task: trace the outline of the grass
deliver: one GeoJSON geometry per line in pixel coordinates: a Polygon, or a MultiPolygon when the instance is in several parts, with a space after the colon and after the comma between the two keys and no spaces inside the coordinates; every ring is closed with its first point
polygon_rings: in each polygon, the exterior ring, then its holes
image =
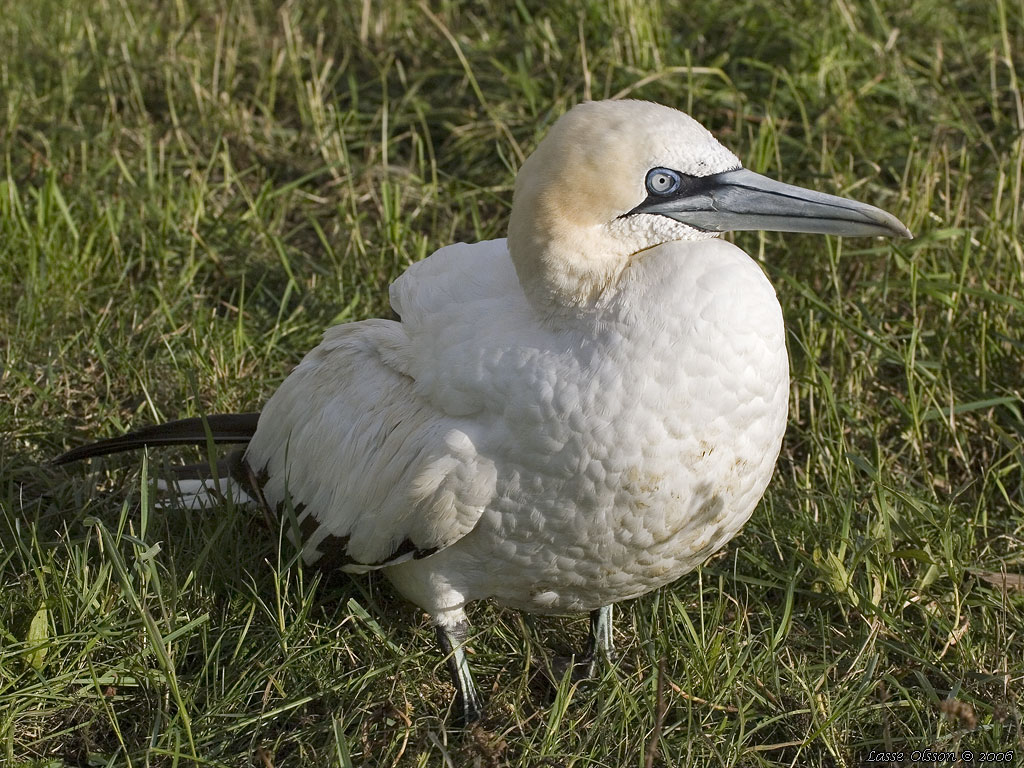
{"type": "Polygon", "coordinates": [[[655,765],[857,766],[874,750],[1014,750],[1024,756],[1024,416],[1024,241],[1021,185],[1024,172],[1024,5],[1018,0],[949,4],[938,0],[672,4],[655,0],[576,3],[389,3],[48,1],[9,3],[0,17],[0,354],[0,762],[10,766],[123,765],[643,766],[649,752],[655,765]],[[618,612],[619,664],[594,684],[550,686],[536,670],[584,641],[585,618],[528,621],[487,604],[474,607],[473,667],[491,706],[488,722],[467,734],[448,727],[449,685],[423,615],[394,596],[381,579],[318,573],[295,562],[290,548],[245,508],[202,514],[155,510],[147,487],[163,470],[164,454],[96,462],[90,470],[55,471],[42,463],[66,447],[145,423],[196,413],[256,409],[329,324],[385,313],[387,283],[442,243],[502,236],[516,168],[557,116],[581,98],[642,97],[690,110],[756,171],[875,203],[898,214],[918,236],[909,243],[750,233],[735,240],[760,259],[779,290],[788,325],[793,374],[790,428],[772,487],[743,533],[696,572],[618,612]],[[664,663],[664,724],[654,733],[658,662],[664,663]]]}

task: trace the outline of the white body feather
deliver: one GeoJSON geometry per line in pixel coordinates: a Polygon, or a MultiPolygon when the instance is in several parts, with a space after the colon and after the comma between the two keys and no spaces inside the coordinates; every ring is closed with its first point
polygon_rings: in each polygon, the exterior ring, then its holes
{"type": "Polygon", "coordinates": [[[682,576],[730,539],[748,518],[770,479],[786,423],[788,370],[781,311],[773,289],[757,264],[738,248],[717,240],[666,243],[637,254],[594,306],[567,319],[539,316],[521,288],[504,240],[448,246],[410,268],[392,287],[392,302],[402,321],[373,320],[333,327],[268,402],[245,458],[257,473],[267,472],[264,494],[271,505],[292,498],[300,521],[310,518],[320,524],[305,541],[307,559],[315,560],[330,547],[345,547],[349,571],[383,566],[400,592],[444,623],[458,622],[466,601],[490,597],[512,607],[538,612],[584,611],[644,593],[682,576]],[[438,552],[416,560],[412,549],[438,552]]]}

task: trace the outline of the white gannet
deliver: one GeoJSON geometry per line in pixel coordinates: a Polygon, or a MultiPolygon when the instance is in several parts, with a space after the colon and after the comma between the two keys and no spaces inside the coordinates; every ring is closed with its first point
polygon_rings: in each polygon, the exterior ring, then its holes
{"type": "Polygon", "coordinates": [[[466,662],[467,602],[489,598],[509,607],[542,614],[591,611],[590,659],[612,651],[611,606],[677,580],[729,541],[751,515],[773,472],[786,424],[789,375],[782,314],[775,292],[758,263],[717,234],[732,230],[767,230],[862,236],[911,236],[894,216],[869,205],[773,181],[748,170],[691,117],[665,106],[639,101],[604,101],[579,104],[556,122],[517,175],[507,240],[448,245],[408,268],[389,290],[399,320],[372,319],[331,327],[258,413],[186,419],[72,450],[55,461],[62,463],[141,446],[177,443],[248,442],[230,461],[228,482],[272,510],[293,509],[306,559],[354,572],[382,569],[398,592],[430,614],[456,687],[456,715],[469,722],[483,711],[466,662]]]}

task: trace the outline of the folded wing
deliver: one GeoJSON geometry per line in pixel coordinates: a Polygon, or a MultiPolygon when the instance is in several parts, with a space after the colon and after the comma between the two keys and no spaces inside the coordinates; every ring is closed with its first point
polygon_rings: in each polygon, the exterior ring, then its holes
{"type": "Polygon", "coordinates": [[[431,554],[455,542],[471,530],[494,495],[496,475],[492,461],[480,451],[484,435],[493,433],[493,419],[489,419],[486,376],[478,364],[489,305],[524,302],[503,241],[450,246],[410,268],[392,287],[392,302],[402,321],[371,320],[337,326],[327,331],[321,344],[306,356],[265,406],[245,458],[260,483],[268,506],[293,511],[301,532],[305,559],[360,572],[431,554]]]}

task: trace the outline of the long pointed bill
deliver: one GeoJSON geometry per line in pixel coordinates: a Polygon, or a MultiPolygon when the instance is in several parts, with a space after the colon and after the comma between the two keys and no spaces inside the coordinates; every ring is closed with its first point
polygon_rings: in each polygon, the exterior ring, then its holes
{"type": "Polygon", "coordinates": [[[782,183],[745,169],[737,169],[694,179],[673,196],[662,198],[652,196],[631,213],[660,214],[705,231],[720,232],[742,230],[761,230],[855,236],[882,236],[912,238],[911,233],[897,218],[879,208],[852,200],[782,183]]]}

